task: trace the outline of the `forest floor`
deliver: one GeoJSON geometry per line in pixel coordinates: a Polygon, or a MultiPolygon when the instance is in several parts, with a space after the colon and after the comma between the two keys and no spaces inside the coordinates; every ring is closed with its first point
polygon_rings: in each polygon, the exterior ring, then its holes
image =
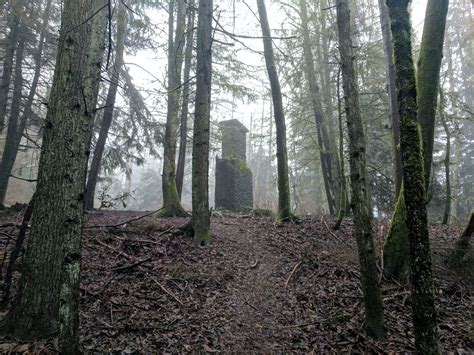
{"type": "MultiPolygon", "coordinates": [[[[363,326],[364,314],[356,245],[354,239],[352,221],[345,220],[337,232],[330,230],[332,220],[319,217],[303,219],[301,224],[276,224],[270,218],[235,215],[227,215],[212,218],[212,246],[198,247],[179,229],[189,221],[183,218],[154,219],[149,217],[118,226],[122,222],[141,216],[146,212],[106,212],[89,215],[83,243],[83,269],[81,289],[81,345],[85,351],[136,353],[150,352],[171,353],[196,352],[366,352],[414,351],[409,289],[382,279],[387,338],[383,341],[374,341],[366,335],[363,326]]],[[[438,226],[431,227],[437,302],[439,313],[441,346],[443,351],[458,352],[474,351],[472,277],[446,269],[442,262],[442,256],[460,234],[462,227],[438,226]]],[[[57,348],[57,339],[27,344],[3,337],[0,341],[0,351],[54,352],[57,348]]],[[[373,226],[378,250],[387,231],[387,222],[376,222],[373,226]]],[[[1,236],[0,256],[2,260],[13,243],[1,236]]],[[[13,221],[15,216],[0,218],[4,226],[13,221]]],[[[1,227],[3,233],[14,234],[13,227],[1,227]]]]}

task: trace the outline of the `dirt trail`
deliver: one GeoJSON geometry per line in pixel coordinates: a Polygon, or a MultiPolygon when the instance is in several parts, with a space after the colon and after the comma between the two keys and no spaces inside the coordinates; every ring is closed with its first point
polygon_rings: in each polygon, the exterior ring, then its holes
{"type": "MultiPolygon", "coordinates": [[[[84,235],[81,307],[81,343],[85,351],[161,352],[179,353],[200,351],[211,352],[351,352],[412,351],[413,345],[410,316],[409,290],[387,282],[382,283],[387,331],[387,341],[376,342],[367,337],[363,329],[363,310],[355,244],[352,237],[352,224],[346,221],[339,232],[331,232],[322,219],[309,219],[295,225],[276,224],[269,218],[248,218],[235,215],[212,219],[213,244],[209,247],[199,248],[178,229],[189,220],[180,218],[154,220],[150,217],[117,227],[87,228],[84,235]]],[[[441,324],[441,342],[444,350],[472,350],[474,346],[469,334],[470,324],[469,313],[472,296],[464,281],[449,274],[436,273],[441,324]]],[[[141,212],[106,212],[91,216],[88,225],[113,225],[145,214],[141,212]]],[[[55,350],[57,342],[52,340],[29,344],[29,351],[55,350]]],[[[434,233],[448,237],[440,239],[445,246],[458,231],[454,229],[434,233]]],[[[378,224],[373,228],[376,235],[383,235],[386,225],[378,224]]],[[[10,340],[0,340],[3,349],[16,349],[10,340]]]]}

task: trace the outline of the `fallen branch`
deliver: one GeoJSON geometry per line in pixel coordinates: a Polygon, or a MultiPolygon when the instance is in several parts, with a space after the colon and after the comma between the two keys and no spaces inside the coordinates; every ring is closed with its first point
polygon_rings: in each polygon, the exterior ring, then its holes
{"type": "Polygon", "coordinates": [[[158,285],[161,289],[175,300],[181,305],[184,306],[183,302],[180,301],[171,291],[167,290],[164,286],[151,276],[147,273],[145,273],[145,275],[158,285]]]}
{"type": "Polygon", "coordinates": [[[345,245],[349,247],[349,245],[337,235],[332,231],[331,231],[326,222],[322,217],[321,219],[328,232],[337,240],[345,245]]]}
{"type": "Polygon", "coordinates": [[[286,289],[291,278],[295,272],[302,262],[303,261],[299,261],[294,267],[288,277],[284,285],[284,286],[286,289]]]}
{"type": "Polygon", "coordinates": [[[151,256],[149,256],[141,260],[136,261],[136,262],[131,264],[125,265],[118,267],[114,267],[112,270],[119,272],[134,268],[150,260],[151,258],[151,256]]]}
{"type": "Polygon", "coordinates": [[[84,229],[99,228],[115,228],[126,224],[129,223],[145,218],[158,212],[172,205],[166,205],[168,206],[164,206],[159,209],[152,212],[146,214],[142,216],[120,223],[112,225],[99,225],[85,226],[84,229]]]}
{"type": "Polygon", "coordinates": [[[134,258],[128,254],[122,251],[120,251],[113,247],[103,242],[96,238],[95,237],[95,241],[99,244],[115,252],[120,255],[122,255],[128,259],[131,260],[135,259],[134,258]]]}

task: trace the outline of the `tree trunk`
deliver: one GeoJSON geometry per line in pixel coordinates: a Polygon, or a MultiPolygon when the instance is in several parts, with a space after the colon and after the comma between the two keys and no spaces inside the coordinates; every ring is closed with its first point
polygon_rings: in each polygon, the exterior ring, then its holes
{"type": "Polygon", "coordinates": [[[108,135],[113,119],[114,114],[116,97],[120,78],[120,72],[123,66],[124,44],[126,35],[127,25],[126,8],[123,2],[119,2],[117,18],[117,26],[115,56],[115,60],[111,72],[111,78],[110,82],[98,138],[96,143],[89,173],[87,180],[85,202],[85,210],[92,210],[94,206],[94,199],[96,187],[102,159],[108,135]]]}
{"type": "Polygon", "coordinates": [[[176,162],[177,134],[179,123],[179,102],[181,90],[181,70],[183,59],[183,55],[185,24],[185,7],[184,0],[177,0],[178,5],[176,31],[173,41],[173,27],[174,0],[171,0],[169,8],[169,27],[168,50],[168,88],[167,115],[165,135],[163,162],[162,187],[163,199],[163,208],[157,215],[157,217],[186,216],[186,212],[182,207],[178,193],[176,182],[176,162]]]}
{"type": "Polygon", "coordinates": [[[331,156],[329,142],[329,138],[324,123],[324,117],[320,97],[319,87],[316,81],[316,76],[314,66],[314,61],[309,34],[306,0],[299,0],[300,12],[303,37],[303,45],[305,65],[305,74],[311,95],[311,99],[315,120],[317,132],[317,139],[319,147],[320,159],[323,178],[329,211],[331,215],[335,215],[335,202],[334,198],[335,194],[333,187],[331,156]]]}
{"type": "Polygon", "coordinates": [[[473,233],[474,233],[474,212],[471,212],[470,218],[460,238],[456,241],[454,250],[447,256],[446,262],[449,267],[454,268],[460,266],[463,259],[467,252],[469,248],[469,244],[473,233]]]}
{"type": "Polygon", "coordinates": [[[342,120],[341,100],[340,93],[340,71],[338,71],[336,88],[337,94],[338,119],[339,137],[339,151],[340,175],[341,183],[338,208],[339,208],[337,219],[335,224],[333,227],[334,230],[338,230],[340,226],[345,215],[346,203],[346,191],[347,189],[345,177],[344,154],[344,134],[342,120]]]}
{"type": "Polygon", "coordinates": [[[336,4],[337,12],[337,23],[341,61],[346,117],[349,139],[351,178],[352,195],[351,206],[354,212],[355,231],[361,269],[361,278],[365,308],[365,324],[368,334],[377,339],[383,338],[385,333],[383,319],[383,311],[376,265],[376,259],[371,226],[371,213],[369,205],[369,197],[367,192],[365,146],[365,137],[359,103],[359,97],[354,62],[353,46],[351,36],[351,22],[348,0],[337,0],[336,4]]]}
{"type": "Polygon", "coordinates": [[[14,5],[10,16],[8,20],[9,32],[6,41],[7,41],[3,65],[3,74],[0,86],[0,135],[3,131],[5,124],[8,102],[8,94],[10,90],[11,80],[12,75],[14,58],[18,40],[20,22],[19,15],[20,11],[19,7],[22,7],[22,1],[17,1],[14,5]]]}
{"type": "Polygon", "coordinates": [[[286,142],[286,126],[283,108],[281,89],[274,59],[270,29],[264,0],[257,0],[258,10],[263,38],[264,50],[264,55],[271,88],[276,130],[277,156],[278,174],[278,208],[277,219],[281,221],[290,221],[294,218],[291,209],[290,193],[288,173],[287,140],[286,142]]]}
{"type": "Polygon", "coordinates": [[[2,160],[0,164],[0,202],[2,206],[5,199],[10,173],[13,167],[17,149],[16,142],[19,137],[17,137],[18,133],[19,118],[20,114],[22,96],[23,80],[22,68],[25,45],[25,41],[22,35],[19,41],[16,51],[14,78],[14,86],[11,106],[7,129],[7,133],[4,150],[2,156],[2,160]]]}
{"type": "Polygon", "coordinates": [[[38,42],[38,46],[34,55],[34,61],[35,65],[33,78],[31,82],[30,90],[23,111],[23,113],[19,121],[18,129],[14,131],[14,136],[7,134],[5,146],[0,167],[0,206],[3,205],[8,187],[9,180],[19,148],[23,133],[25,130],[28,119],[31,116],[33,103],[37,88],[41,72],[42,64],[42,56],[46,33],[49,20],[51,5],[51,0],[48,0],[46,4],[42,20],[42,28],[38,42]]]}
{"type": "MultiPolygon", "coordinates": [[[[391,21],[392,36],[394,45],[394,57],[397,74],[396,84],[398,91],[398,96],[401,134],[401,147],[404,185],[403,189],[406,209],[406,224],[408,231],[412,289],[412,308],[416,350],[420,353],[427,354],[439,354],[437,317],[436,313],[431,265],[431,259],[425,193],[425,179],[423,173],[423,156],[422,152],[423,144],[420,132],[420,125],[417,120],[417,91],[414,66],[412,59],[411,36],[411,25],[409,19],[408,6],[409,0],[387,0],[391,21]]],[[[434,4],[429,1],[427,7],[428,13],[434,4]]],[[[432,21],[434,17],[427,16],[426,21],[432,21]]],[[[425,30],[431,27],[425,23],[425,30]]],[[[426,85],[425,81],[418,85],[426,85]]],[[[428,83],[432,83],[431,79],[428,83]]]]}
{"type": "MultiPolygon", "coordinates": [[[[87,163],[88,139],[93,124],[92,111],[87,110],[82,83],[87,73],[87,56],[80,53],[89,48],[90,25],[87,20],[91,14],[92,0],[66,0],[64,3],[55,72],[45,122],[43,142],[41,152],[34,210],[19,291],[7,319],[6,330],[18,337],[28,339],[50,336],[57,331],[61,317],[61,335],[71,324],[78,325],[78,312],[66,306],[67,295],[76,298],[76,305],[79,297],[80,245],[83,220],[84,184],[87,163]],[[66,282],[74,275],[74,283],[66,282]]],[[[61,337],[61,353],[77,352],[78,338],[73,341],[65,337],[61,337]]]]}
{"type": "Polygon", "coordinates": [[[187,28],[186,41],[183,86],[180,132],[180,142],[178,159],[176,177],[176,183],[179,197],[181,200],[184,178],[184,172],[185,168],[188,126],[188,116],[190,92],[190,76],[192,57],[194,26],[194,0],[190,0],[188,5],[187,28]]]}
{"type": "Polygon", "coordinates": [[[192,225],[194,233],[194,242],[198,245],[207,245],[210,241],[210,218],[208,188],[209,160],[210,118],[211,85],[212,63],[212,24],[213,4],[213,0],[200,0],[199,5],[197,43],[197,56],[196,101],[194,123],[192,168],[192,225]]]}
{"type": "Polygon", "coordinates": [[[402,182],[402,172],[401,155],[399,147],[400,141],[400,134],[398,106],[396,87],[396,74],[393,59],[393,48],[390,27],[390,19],[386,2],[386,0],[379,0],[380,21],[381,23],[384,54],[386,73],[388,84],[388,93],[389,99],[388,101],[391,126],[392,142],[393,165],[395,186],[395,200],[399,198],[402,182]]]}
{"type": "Polygon", "coordinates": [[[450,217],[451,201],[451,188],[450,165],[451,143],[451,134],[450,130],[444,110],[445,106],[444,94],[441,87],[439,93],[440,98],[439,107],[439,116],[446,134],[446,147],[444,164],[445,170],[446,189],[445,204],[445,208],[443,216],[442,224],[448,225],[450,217]]]}
{"type": "Polygon", "coordinates": [[[449,0],[429,0],[427,4],[422,39],[418,61],[416,74],[417,92],[417,115],[418,121],[421,126],[421,131],[423,139],[425,193],[429,193],[432,166],[435,120],[441,63],[443,55],[443,48],[446,20],[449,0]]]}
{"type": "MultiPolygon", "coordinates": [[[[425,180],[430,178],[431,174],[433,137],[437,96],[439,84],[439,71],[442,52],[448,0],[429,0],[427,4],[422,40],[418,65],[417,80],[419,90],[418,99],[422,101],[418,103],[417,116],[423,136],[423,146],[425,194],[429,187],[429,181],[425,180]]],[[[402,251],[408,250],[409,239],[406,233],[408,227],[401,225],[406,222],[402,215],[408,215],[400,193],[384,248],[384,274],[388,277],[396,279],[402,282],[407,282],[410,267],[409,254],[402,251]]]]}

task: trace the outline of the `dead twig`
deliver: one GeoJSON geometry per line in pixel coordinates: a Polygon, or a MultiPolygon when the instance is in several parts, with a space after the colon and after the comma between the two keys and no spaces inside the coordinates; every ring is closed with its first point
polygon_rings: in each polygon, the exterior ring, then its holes
{"type": "Polygon", "coordinates": [[[184,303],[179,300],[171,291],[167,290],[164,286],[151,276],[147,273],[144,274],[149,278],[161,288],[164,292],[170,296],[181,305],[184,306],[185,306],[184,303]]]}
{"type": "Polygon", "coordinates": [[[337,240],[345,245],[349,247],[349,245],[336,234],[332,231],[330,229],[323,217],[321,217],[321,219],[325,227],[330,234],[337,240]]]}
{"type": "Polygon", "coordinates": [[[120,251],[113,247],[103,242],[96,238],[95,237],[95,241],[99,244],[115,252],[119,255],[123,255],[125,257],[130,260],[133,260],[134,258],[128,254],[122,251],[120,251]]]}
{"type": "Polygon", "coordinates": [[[145,258],[137,261],[134,263],[112,268],[112,270],[119,272],[125,271],[126,270],[131,269],[140,265],[150,260],[151,258],[151,256],[149,256],[145,258]]]}
{"type": "Polygon", "coordinates": [[[286,281],[284,285],[284,286],[286,289],[291,278],[295,272],[302,262],[303,261],[299,261],[293,268],[286,281]]]}

